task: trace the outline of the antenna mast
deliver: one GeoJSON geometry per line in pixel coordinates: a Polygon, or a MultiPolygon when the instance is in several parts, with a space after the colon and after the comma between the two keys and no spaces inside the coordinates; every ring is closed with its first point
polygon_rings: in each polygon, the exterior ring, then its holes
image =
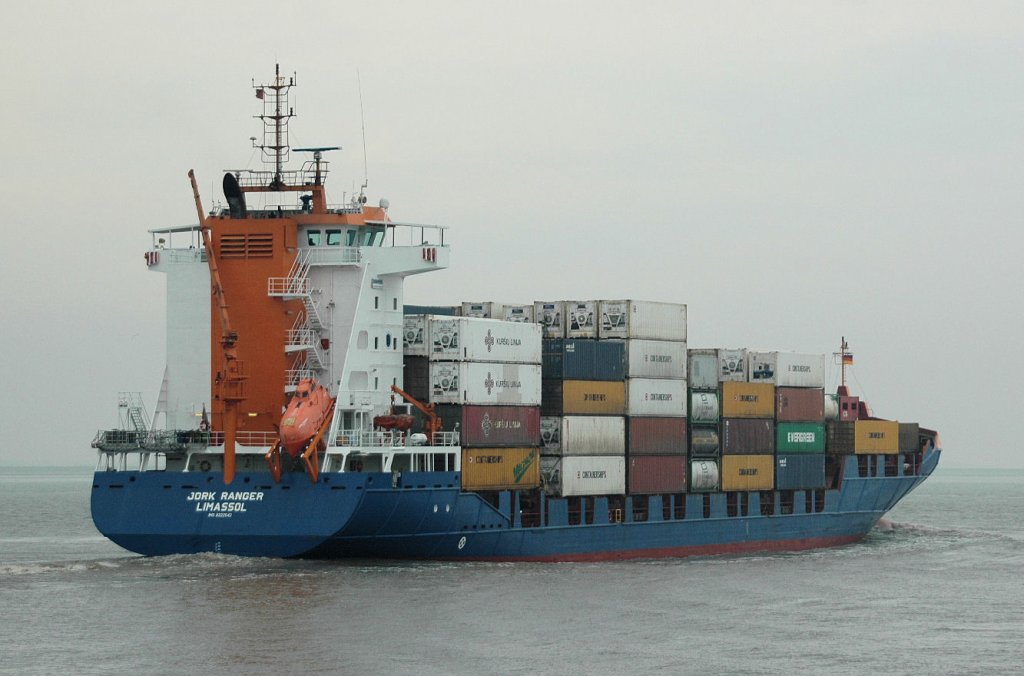
{"type": "Polygon", "coordinates": [[[264,122],[263,144],[253,143],[254,147],[261,149],[264,162],[274,165],[274,177],[269,187],[274,190],[279,190],[285,186],[282,175],[283,164],[289,160],[288,121],[295,115],[294,110],[289,104],[290,87],[295,86],[295,75],[287,79],[280,75],[280,65],[275,63],[275,76],[272,84],[253,84],[257,98],[263,100],[263,114],[255,116],[264,122]]]}
{"type": "Polygon", "coordinates": [[[853,365],[853,354],[849,351],[847,342],[844,335],[841,339],[841,350],[833,355],[839,357],[841,369],[841,387],[843,392],[846,392],[846,368],[853,365]]]}
{"type": "Polygon", "coordinates": [[[363,106],[363,99],[361,89],[361,76],[357,67],[357,84],[359,95],[361,122],[362,141],[364,160],[364,180],[361,187],[360,194],[360,202],[365,204],[365,197],[364,192],[368,185],[367,153],[366,146],[365,123],[365,118],[363,106]]]}

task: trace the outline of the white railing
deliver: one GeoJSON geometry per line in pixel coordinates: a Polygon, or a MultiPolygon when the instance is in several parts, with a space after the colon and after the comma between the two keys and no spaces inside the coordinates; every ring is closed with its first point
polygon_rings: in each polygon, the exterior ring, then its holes
{"type": "Polygon", "coordinates": [[[376,430],[370,431],[360,429],[354,430],[339,430],[335,439],[335,446],[376,447],[399,447],[407,445],[404,432],[394,430],[376,430]]]}
{"type": "Polygon", "coordinates": [[[207,260],[205,249],[181,249],[159,248],[152,249],[157,252],[161,260],[169,262],[179,263],[202,262],[206,264],[207,260]]]}
{"type": "Polygon", "coordinates": [[[307,249],[299,255],[304,258],[304,264],[307,266],[318,265],[330,265],[353,264],[359,263],[361,259],[360,252],[358,247],[350,247],[332,246],[328,245],[307,249]]]}
{"type": "Polygon", "coordinates": [[[322,369],[327,360],[320,343],[317,331],[309,328],[293,329],[287,331],[285,348],[287,353],[305,350],[307,355],[307,365],[314,370],[322,369]]]}
{"type": "Polygon", "coordinates": [[[310,294],[310,284],[308,278],[278,277],[272,277],[268,279],[268,295],[273,297],[284,296],[304,296],[310,294]]]}
{"type": "Polygon", "coordinates": [[[296,369],[289,369],[285,371],[286,391],[294,391],[301,380],[307,378],[313,378],[317,375],[313,370],[306,368],[298,368],[296,369]]]}
{"type": "MultiPolygon", "coordinates": [[[[410,446],[409,441],[410,435],[398,430],[350,430],[342,429],[337,432],[334,445],[341,447],[398,447],[423,448],[424,446],[410,446]]],[[[433,446],[458,446],[460,441],[459,432],[440,432],[435,435],[433,446]]]]}

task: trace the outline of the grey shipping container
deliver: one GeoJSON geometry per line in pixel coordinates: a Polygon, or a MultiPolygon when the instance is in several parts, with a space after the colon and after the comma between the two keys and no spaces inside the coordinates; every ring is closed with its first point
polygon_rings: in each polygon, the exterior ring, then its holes
{"type": "Polygon", "coordinates": [[[544,339],[542,343],[542,370],[544,379],[619,381],[625,378],[625,342],[615,340],[603,341],[584,339],[544,339]]]}
{"type": "Polygon", "coordinates": [[[899,423],[899,450],[902,452],[916,452],[919,448],[919,443],[920,429],[918,423],[899,423]]]}
{"type": "Polygon", "coordinates": [[[426,403],[429,399],[431,387],[430,376],[430,362],[428,357],[424,356],[420,357],[404,356],[403,381],[402,389],[421,402],[426,403]]]}
{"type": "Polygon", "coordinates": [[[826,453],[834,455],[850,455],[855,453],[855,421],[828,421],[826,424],[826,453]]]}
{"type": "Polygon", "coordinates": [[[692,456],[697,457],[712,457],[719,455],[720,445],[720,438],[717,429],[713,428],[707,428],[691,427],[690,434],[690,451],[692,456]]]}
{"type": "Polygon", "coordinates": [[[690,388],[696,389],[716,390],[719,384],[718,361],[718,351],[714,349],[689,349],[688,356],[687,376],[690,388]]]}
{"type": "Polygon", "coordinates": [[[749,455],[760,454],[770,454],[774,452],[775,440],[774,420],[751,418],[724,418],[722,422],[722,440],[721,445],[723,454],[749,455]]]}

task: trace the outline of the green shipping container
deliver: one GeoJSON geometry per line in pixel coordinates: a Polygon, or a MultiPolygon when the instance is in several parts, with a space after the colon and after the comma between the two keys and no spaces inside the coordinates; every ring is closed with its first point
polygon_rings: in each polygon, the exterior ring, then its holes
{"type": "Polygon", "coordinates": [[[776,424],[776,452],[780,454],[794,454],[799,453],[820,454],[825,452],[825,424],[818,422],[802,423],[780,422],[776,424]]]}

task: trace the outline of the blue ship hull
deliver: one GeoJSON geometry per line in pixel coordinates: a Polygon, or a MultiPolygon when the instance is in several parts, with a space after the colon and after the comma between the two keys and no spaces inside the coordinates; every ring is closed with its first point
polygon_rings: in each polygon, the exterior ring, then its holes
{"type": "Polygon", "coordinates": [[[314,485],[304,473],[286,474],[278,485],[267,472],[240,473],[228,488],[217,473],[102,471],[95,473],[91,504],[94,522],[101,533],[124,548],[147,556],[212,552],[248,556],[338,558],[395,558],[449,560],[570,561],[723,554],[775,550],[793,550],[850,543],[861,539],[889,509],[932,473],[941,451],[932,449],[914,475],[860,477],[858,463],[848,456],[839,488],[824,491],[824,501],[816,505],[808,491],[795,491],[791,510],[782,510],[777,491],[768,516],[762,515],[759,493],[748,493],[746,514],[723,493],[628,497],[621,515],[614,514],[606,497],[595,497],[588,515],[572,520],[566,499],[548,498],[542,502],[536,523],[523,526],[518,493],[500,492],[496,506],[474,493],[461,492],[457,472],[406,473],[398,477],[377,473],[339,473],[323,475],[314,485]],[[642,505],[642,520],[634,518],[634,507],[642,505]]]}

